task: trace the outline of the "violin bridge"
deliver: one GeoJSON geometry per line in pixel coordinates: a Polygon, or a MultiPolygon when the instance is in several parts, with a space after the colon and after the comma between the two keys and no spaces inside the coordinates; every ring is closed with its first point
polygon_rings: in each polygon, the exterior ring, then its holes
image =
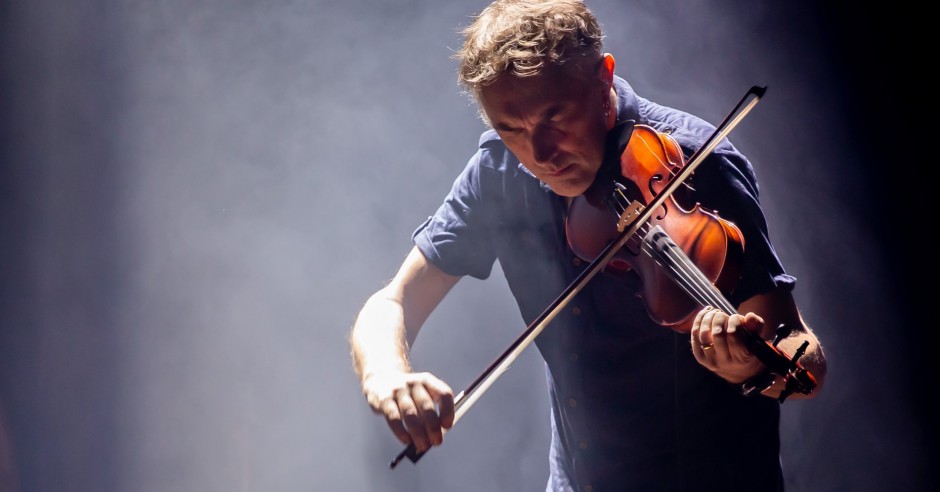
{"type": "Polygon", "coordinates": [[[638,201],[631,201],[624,209],[619,218],[617,225],[617,230],[622,233],[626,227],[633,223],[643,210],[644,208],[642,204],[638,201]]]}

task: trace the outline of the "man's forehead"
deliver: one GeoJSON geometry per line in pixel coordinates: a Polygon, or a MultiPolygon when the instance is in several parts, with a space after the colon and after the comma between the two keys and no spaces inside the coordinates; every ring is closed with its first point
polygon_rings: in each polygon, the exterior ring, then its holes
{"type": "Polygon", "coordinates": [[[573,77],[569,74],[556,70],[547,70],[533,76],[521,77],[505,73],[498,78],[492,83],[482,88],[479,95],[481,105],[489,111],[494,110],[508,113],[529,112],[548,109],[548,107],[582,95],[587,88],[587,81],[582,77],[573,77]]]}

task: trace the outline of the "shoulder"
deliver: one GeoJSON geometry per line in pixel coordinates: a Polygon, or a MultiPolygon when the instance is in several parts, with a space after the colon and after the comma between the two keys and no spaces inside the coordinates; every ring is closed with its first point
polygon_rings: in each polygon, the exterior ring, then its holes
{"type": "MultiPolygon", "coordinates": [[[[639,106],[641,117],[648,125],[661,132],[668,134],[673,138],[684,148],[696,149],[702,146],[708,138],[715,130],[715,126],[703,119],[688,112],[641,98],[639,106]]],[[[724,141],[716,150],[728,142],[724,141]]]]}
{"type": "MultiPolygon", "coordinates": [[[[636,123],[646,125],[660,132],[670,135],[686,152],[687,156],[702,146],[715,130],[715,126],[703,119],[686,111],[682,110],[656,102],[638,95],[627,81],[620,77],[615,77],[615,85],[617,94],[620,99],[618,111],[619,120],[634,119],[636,123]]],[[[726,138],[715,150],[716,153],[729,152],[737,152],[726,138]]]]}
{"type": "Polygon", "coordinates": [[[498,135],[494,129],[488,129],[481,134],[479,139],[478,148],[474,157],[479,163],[480,167],[488,169],[496,172],[504,173],[518,165],[518,161],[508,149],[498,135]]]}
{"type": "MultiPolygon", "coordinates": [[[[703,146],[716,130],[715,126],[707,121],[689,112],[650,101],[639,97],[639,103],[641,118],[645,123],[657,130],[669,135],[679,144],[687,158],[703,146]]],[[[737,174],[742,180],[752,183],[756,195],[756,176],[753,168],[748,158],[735,147],[729,138],[725,138],[717,145],[703,163],[703,169],[711,167],[716,171],[737,174]]]]}
{"type": "Polygon", "coordinates": [[[480,134],[478,147],[470,159],[464,171],[458,179],[458,183],[464,186],[482,202],[497,204],[511,208],[517,205],[519,201],[531,200],[534,196],[550,192],[550,188],[539,180],[524,167],[521,162],[507,147],[494,130],[488,129],[480,134]]]}
{"type": "Polygon", "coordinates": [[[495,131],[491,129],[485,131],[480,135],[477,149],[471,155],[462,171],[456,178],[451,193],[462,196],[475,196],[478,200],[485,201],[500,199],[523,178],[522,166],[516,158],[504,144],[495,131]]]}
{"type": "Polygon", "coordinates": [[[480,135],[478,147],[470,160],[468,167],[475,168],[475,172],[480,175],[481,179],[491,179],[501,181],[505,187],[506,182],[522,180],[526,181],[530,176],[521,164],[519,160],[506,146],[494,130],[488,129],[480,135]]]}

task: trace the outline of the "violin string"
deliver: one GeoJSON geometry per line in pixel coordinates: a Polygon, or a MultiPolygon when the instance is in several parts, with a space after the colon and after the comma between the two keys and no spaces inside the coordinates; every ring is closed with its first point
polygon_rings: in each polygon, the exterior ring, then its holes
{"type": "Polygon", "coordinates": [[[714,302],[714,291],[713,286],[682,250],[671,239],[662,229],[657,227],[660,234],[649,241],[645,241],[646,251],[660,262],[669,265],[679,279],[684,282],[687,290],[693,290],[696,294],[690,294],[705,305],[710,302],[714,302]]]}
{"type": "Polygon", "coordinates": [[[702,305],[708,305],[720,308],[728,314],[732,314],[736,312],[730,303],[691,260],[666,233],[662,232],[658,245],[649,245],[662,261],[670,264],[680,278],[688,284],[688,288],[695,290],[700,297],[700,301],[705,301],[702,305]]]}
{"type": "MultiPolygon", "coordinates": [[[[625,195],[623,190],[624,188],[615,182],[616,187],[613,196],[613,202],[611,203],[611,207],[618,221],[626,210],[628,205],[633,202],[625,195]]],[[[635,249],[637,241],[640,241],[640,247],[642,247],[642,236],[635,233],[628,241],[632,242],[635,249]]],[[[645,227],[645,223],[644,225],[640,227],[645,227]]]]}
{"type": "Polygon", "coordinates": [[[663,232],[662,242],[668,242],[665,248],[657,248],[657,251],[664,253],[663,257],[663,261],[668,260],[675,264],[677,269],[681,270],[685,274],[683,278],[688,282],[694,285],[697,290],[701,292],[702,297],[707,303],[702,305],[709,305],[722,308],[728,311],[730,304],[712,283],[691,260],[678,245],[673,242],[670,237],[663,232]]]}
{"type": "MultiPolygon", "coordinates": [[[[690,270],[688,266],[684,264],[681,258],[676,258],[675,255],[670,256],[669,251],[650,241],[644,241],[644,251],[652,257],[662,266],[668,268],[673,272],[673,276],[676,280],[692,298],[704,306],[709,304],[709,289],[694,274],[695,270],[690,270]]],[[[667,243],[666,247],[672,249],[667,243]]]]}
{"type": "MultiPolygon", "coordinates": [[[[678,282],[692,298],[703,306],[713,306],[721,308],[728,314],[732,314],[736,311],[718,290],[704,275],[701,271],[667,234],[659,228],[662,235],[660,239],[661,244],[655,245],[648,241],[640,239],[641,249],[658,261],[662,265],[669,268],[673,273],[678,282]]],[[[623,194],[621,190],[617,189],[614,195],[613,208],[618,217],[627,209],[622,201],[629,201],[623,194]]],[[[632,239],[639,237],[647,238],[651,227],[647,222],[639,227],[636,235],[632,239]]]]}

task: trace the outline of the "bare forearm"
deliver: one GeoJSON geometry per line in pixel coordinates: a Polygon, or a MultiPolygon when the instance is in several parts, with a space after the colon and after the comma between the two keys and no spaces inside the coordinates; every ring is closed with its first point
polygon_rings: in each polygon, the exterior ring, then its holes
{"type": "MultiPolygon", "coordinates": [[[[826,374],[826,359],[822,346],[812,330],[805,326],[803,330],[795,331],[779,342],[777,346],[781,351],[792,357],[805,342],[807,347],[799,360],[800,365],[813,375],[816,381],[816,389],[810,394],[794,393],[790,398],[801,399],[811,398],[817,395],[823,384],[826,374]]],[[[761,394],[775,398],[779,396],[784,387],[784,379],[778,376],[772,386],[761,394]]]]}
{"type": "Polygon", "coordinates": [[[361,381],[373,374],[390,371],[408,372],[411,368],[408,359],[408,343],[402,306],[388,297],[383,289],[369,298],[357,317],[350,334],[351,353],[355,370],[361,381]]]}
{"type": "Polygon", "coordinates": [[[418,332],[430,314],[459,278],[446,274],[428,262],[420,251],[415,246],[406,258],[394,279],[387,285],[369,298],[359,313],[351,331],[350,339],[354,367],[362,382],[372,374],[412,371],[408,360],[409,348],[417,336],[418,332]]]}

